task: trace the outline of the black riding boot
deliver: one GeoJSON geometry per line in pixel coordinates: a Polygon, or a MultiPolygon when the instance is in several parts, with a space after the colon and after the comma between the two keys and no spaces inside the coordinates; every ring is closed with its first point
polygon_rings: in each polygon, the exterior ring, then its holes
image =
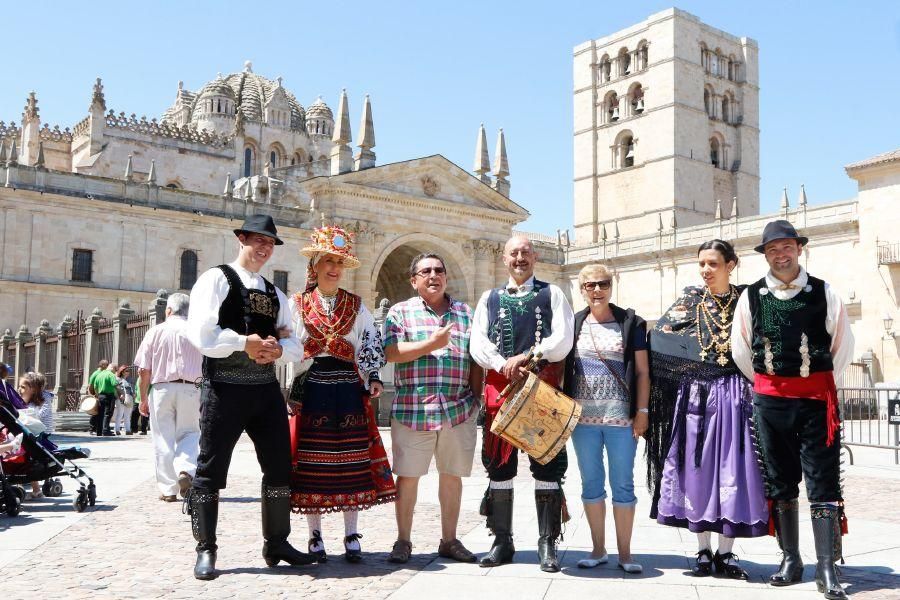
{"type": "Polygon", "coordinates": [[[219,496],[218,492],[209,492],[191,489],[186,500],[188,511],[191,517],[193,535],[197,543],[196,549],[197,555],[194,571],[195,578],[202,580],[210,580],[216,578],[218,574],[215,569],[217,547],[216,542],[216,532],[219,496]]]}
{"type": "Polygon", "coordinates": [[[783,557],[779,571],[769,577],[770,584],[774,586],[784,586],[794,584],[802,581],[803,565],[799,550],[799,530],[798,499],[786,501],[776,501],[774,507],[774,516],[776,532],[779,545],[783,553],[783,557]]]}
{"type": "Polygon", "coordinates": [[[842,600],[848,598],[840,584],[835,565],[835,560],[841,558],[840,508],[829,504],[817,503],[810,506],[817,561],[815,576],[816,585],[819,592],[828,600],[842,600]]]}
{"type": "Polygon", "coordinates": [[[554,490],[535,490],[535,498],[539,528],[538,553],[541,570],[547,572],[558,572],[560,568],[557,552],[557,545],[561,532],[561,514],[562,492],[559,488],[554,490]]]}
{"type": "Polygon", "coordinates": [[[480,560],[480,567],[493,567],[512,562],[515,551],[512,534],[513,496],[513,489],[489,489],[486,501],[482,507],[482,512],[487,518],[487,526],[493,533],[495,537],[491,550],[480,560]]]}
{"type": "Polygon", "coordinates": [[[290,545],[287,540],[291,530],[290,523],[290,491],[288,487],[273,487],[263,484],[261,493],[262,513],[262,526],[264,542],[262,554],[268,566],[275,567],[281,560],[291,565],[307,565],[316,561],[316,557],[310,554],[300,552],[290,545]]]}

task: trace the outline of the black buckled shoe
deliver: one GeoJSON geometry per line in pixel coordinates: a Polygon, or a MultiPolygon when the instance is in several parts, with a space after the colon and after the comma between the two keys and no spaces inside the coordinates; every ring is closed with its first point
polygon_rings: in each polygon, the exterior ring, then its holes
{"type": "Polygon", "coordinates": [[[327,562],[327,555],[324,547],[324,543],[319,530],[313,530],[313,536],[309,539],[308,546],[309,554],[315,558],[317,562],[322,563],[327,562]],[[314,549],[317,545],[320,549],[318,550],[314,549]]]}
{"type": "Polygon", "coordinates": [[[716,574],[723,574],[730,579],[749,580],[749,574],[737,564],[739,559],[734,553],[730,552],[721,554],[717,550],[713,560],[715,567],[716,574]]]}
{"type": "Polygon", "coordinates": [[[345,553],[345,559],[347,562],[356,563],[360,562],[362,558],[361,548],[357,549],[353,549],[349,547],[349,544],[355,541],[359,544],[359,539],[363,537],[361,533],[354,533],[344,537],[345,553]]]}
{"type": "Polygon", "coordinates": [[[710,550],[705,548],[696,553],[695,566],[694,564],[691,568],[692,575],[698,577],[706,577],[712,575],[713,561],[713,556],[710,550]],[[706,557],[707,561],[701,561],[701,557],[706,557]]]}

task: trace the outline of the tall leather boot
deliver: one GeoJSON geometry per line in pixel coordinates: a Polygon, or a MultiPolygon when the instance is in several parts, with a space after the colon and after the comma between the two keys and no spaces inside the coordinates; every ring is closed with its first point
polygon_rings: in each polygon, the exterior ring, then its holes
{"type": "Polygon", "coordinates": [[[553,490],[535,490],[535,498],[539,529],[538,552],[541,570],[547,572],[558,572],[560,568],[557,552],[557,545],[561,532],[561,516],[562,490],[557,489],[553,490]]]}
{"type": "Polygon", "coordinates": [[[218,492],[208,492],[195,489],[191,489],[186,500],[191,519],[193,535],[197,543],[196,549],[197,555],[194,571],[195,578],[202,580],[208,580],[215,579],[218,574],[215,569],[217,553],[216,536],[219,496],[218,492]]]}
{"type": "Polygon", "coordinates": [[[786,501],[776,501],[774,507],[774,515],[776,532],[779,545],[783,553],[783,558],[779,570],[768,578],[772,586],[786,586],[802,581],[803,565],[799,550],[799,517],[798,513],[799,503],[797,499],[786,501]]]}
{"type": "Polygon", "coordinates": [[[515,551],[512,534],[513,496],[513,489],[489,489],[486,508],[487,525],[495,537],[491,550],[480,560],[479,565],[483,567],[495,567],[507,563],[512,562],[515,551]]]}
{"type": "Polygon", "coordinates": [[[845,600],[847,596],[840,584],[834,561],[841,557],[840,509],[836,506],[822,503],[817,503],[810,506],[817,561],[815,576],[816,585],[819,592],[828,600],[845,600]]]}
{"type": "Polygon", "coordinates": [[[291,532],[290,521],[290,492],[289,487],[273,487],[263,484],[261,492],[262,516],[262,527],[264,542],[262,553],[264,560],[269,567],[273,567],[282,561],[294,566],[311,564],[317,560],[313,555],[300,552],[290,545],[287,539],[291,532]]]}

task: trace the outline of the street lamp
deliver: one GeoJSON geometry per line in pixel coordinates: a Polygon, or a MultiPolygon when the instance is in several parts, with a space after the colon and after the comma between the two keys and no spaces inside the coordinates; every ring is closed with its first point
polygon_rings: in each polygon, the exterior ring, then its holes
{"type": "Polygon", "coordinates": [[[885,337],[891,339],[895,338],[895,334],[892,330],[893,323],[894,319],[889,312],[885,312],[883,319],[883,324],[885,332],[885,337]]]}

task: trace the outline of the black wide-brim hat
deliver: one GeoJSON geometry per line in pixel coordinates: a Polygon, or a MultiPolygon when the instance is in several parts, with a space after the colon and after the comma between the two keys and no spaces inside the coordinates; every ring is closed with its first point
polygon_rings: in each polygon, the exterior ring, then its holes
{"type": "Polygon", "coordinates": [[[761,243],[753,249],[759,253],[764,253],[765,245],[773,241],[781,239],[795,239],[802,245],[806,245],[808,241],[808,237],[800,236],[792,224],[786,220],[775,220],[766,225],[763,232],[761,243]]]}
{"type": "Polygon", "coordinates": [[[251,233],[256,233],[270,237],[275,240],[275,245],[283,245],[284,242],[278,237],[276,227],[271,216],[267,215],[250,215],[245,220],[242,227],[233,230],[235,235],[251,233]]]}

